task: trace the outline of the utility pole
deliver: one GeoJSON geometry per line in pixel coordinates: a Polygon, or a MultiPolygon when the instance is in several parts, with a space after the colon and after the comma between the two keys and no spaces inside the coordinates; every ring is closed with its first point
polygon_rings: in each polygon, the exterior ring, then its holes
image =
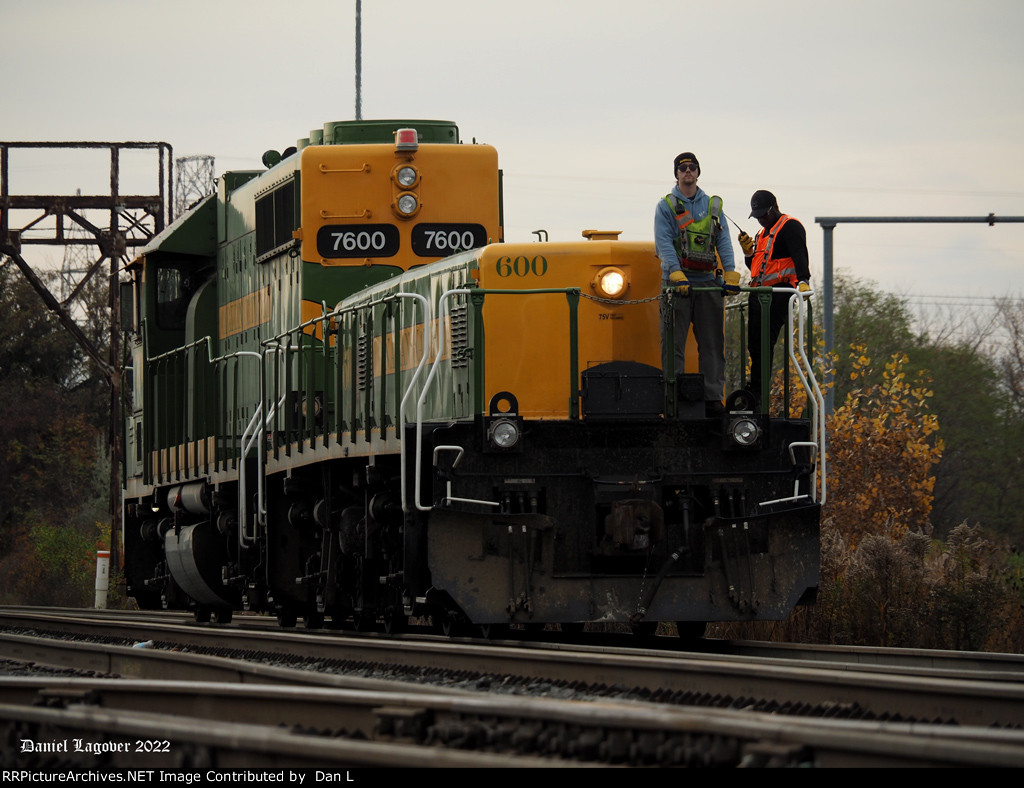
{"type": "Polygon", "coordinates": [[[355,87],[356,91],[355,106],[355,120],[362,120],[361,103],[361,0],[356,0],[355,35],[355,87]]]}

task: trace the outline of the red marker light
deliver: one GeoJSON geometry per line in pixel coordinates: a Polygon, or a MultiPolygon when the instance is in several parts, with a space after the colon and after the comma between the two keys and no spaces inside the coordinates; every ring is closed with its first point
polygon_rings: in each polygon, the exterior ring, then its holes
{"type": "Polygon", "coordinates": [[[416,129],[408,128],[399,129],[395,132],[396,146],[396,150],[403,151],[414,151],[418,149],[418,134],[416,129]]]}

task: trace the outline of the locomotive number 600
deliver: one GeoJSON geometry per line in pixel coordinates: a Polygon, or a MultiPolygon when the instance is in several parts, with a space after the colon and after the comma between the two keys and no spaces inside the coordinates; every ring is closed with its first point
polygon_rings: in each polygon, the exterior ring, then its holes
{"type": "Polygon", "coordinates": [[[545,276],[548,265],[546,258],[540,255],[530,258],[521,255],[516,257],[504,256],[499,258],[496,263],[497,274],[502,277],[516,276],[520,277],[531,276],[545,276]]]}

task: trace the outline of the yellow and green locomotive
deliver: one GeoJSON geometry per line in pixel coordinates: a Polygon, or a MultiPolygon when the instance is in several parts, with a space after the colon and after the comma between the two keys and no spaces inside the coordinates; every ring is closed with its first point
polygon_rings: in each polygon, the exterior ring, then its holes
{"type": "Polygon", "coordinates": [[[771,417],[740,391],[726,399],[726,415],[707,418],[699,376],[685,370],[665,376],[659,364],[660,272],[652,243],[619,242],[617,232],[586,231],[576,242],[505,243],[502,230],[501,175],[494,147],[461,141],[455,123],[397,120],[328,123],[289,151],[264,155],[267,170],[225,173],[216,189],[149,244],[132,264],[132,405],[126,414],[124,564],[129,592],[143,608],[190,608],[199,620],[229,620],[233,610],[266,611],[291,624],[401,627],[412,617],[428,617],[444,631],[526,624],[627,623],[641,630],[675,620],[687,633],[709,621],[779,619],[815,595],[819,565],[818,423],[814,418],[771,417]]]}

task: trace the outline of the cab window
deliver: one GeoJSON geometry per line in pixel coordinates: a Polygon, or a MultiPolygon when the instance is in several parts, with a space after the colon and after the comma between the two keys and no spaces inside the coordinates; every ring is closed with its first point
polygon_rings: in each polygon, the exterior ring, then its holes
{"type": "Polygon", "coordinates": [[[158,266],[156,280],[156,321],[159,328],[166,330],[184,330],[187,312],[192,289],[187,273],[182,265],[171,263],[165,263],[158,266]]]}

